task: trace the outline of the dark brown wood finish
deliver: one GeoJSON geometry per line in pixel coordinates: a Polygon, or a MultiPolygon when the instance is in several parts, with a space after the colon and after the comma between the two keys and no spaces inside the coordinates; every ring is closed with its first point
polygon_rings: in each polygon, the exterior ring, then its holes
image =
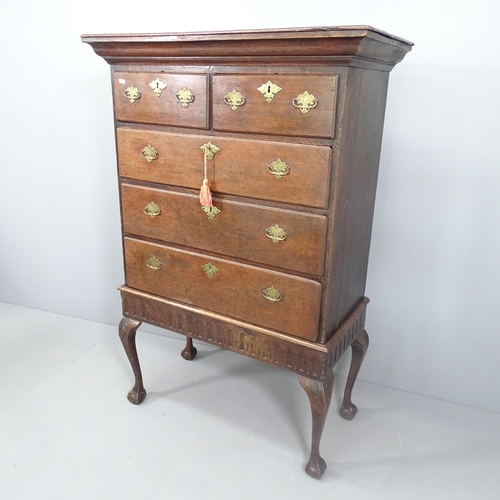
{"type": "Polygon", "coordinates": [[[120,127],[117,131],[117,145],[120,175],[125,178],[134,179],[195,189],[199,190],[203,179],[204,167],[203,151],[199,148],[210,141],[220,149],[207,164],[207,174],[212,192],[321,208],[326,208],[328,202],[329,190],[328,183],[329,179],[331,148],[323,146],[299,145],[247,139],[222,137],[214,135],[204,136],[132,129],[120,127]],[[268,171],[268,165],[279,159],[290,167],[290,172],[278,179],[268,171]],[[149,162],[141,156],[141,150],[149,144],[159,153],[157,158],[149,162]]]}
{"type": "Polygon", "coordinates": [[[338,75],[225,75],[215,74],[213,78],[213,111],[214,129],[223,131],[265,133],[280,135],[318,137],[332,138],[334,130],[338,75]],[[313,112],[302,113],[300,109],[292,104],[294,99],[306,91],[314,96],[318,102],[313,112]],[[232,109],[224,100],[225,96],[234,89],[239,92],[245,97],[245,102],[237,109],[232,109]],[[277,85],[282,89],[274,96],[271,102],[267,102],[258,89],[269,81],[277,85]]]}
{"type": "Polygon", "coordinates": [[[161,72],[154,73],[124,72],[115,72],[113,76],[113,85],[115,116],[118,121],[180,126],[207,129],[209,124],[208,93],[208,75],[176,74],[168,74],[161,72]],[[184,106],[176,99],[176,94],[185,87],[194,94],[193,101],[184,106]],[[157,98],[149,84],[157,79],[166,86],[157,98]],[[132,86],[138,89],[140,96],[133,103],[125,95],[126,89],[132,86]]]}
{"type": "Polygon", "coordinates": [[[280,331],[305,339],[317,340],[321,286],[315,281],[247,265],[239,264],[232,261],[202,254],[146,242],[126,237],[125,245],[126,282],[128,286],[172,299],[280,331]],[[279,302],[271,302],[263,297],[263,290],[274,286],[284,295],[279,302]],[[158,258],[161,268],[156,271],[148,267],[147,260],[152,257],[158,258]],[[208,264],[216,267],[212,277],[201,267],[208,264]]]}
{"type": "Polygon", "coordinates": [[[350,396],[368,346],[368,335],[364,329],[367,300],[364,294],[389,71],[411,49],[412,43],[368,26],[352,26],[208,33],[133,35],[85,35],[81,37],[113,66],[118,164],[123,221],[126,286],[121,287],[124,319],[120,325],[120,336],[136,378],[128,398],[138,405],[146,396],[135,345],[136,330],[143,321],[187,336],[182,356],[191,361],[196,355],[193,338],[296,372],[310,402],[313,420],[311,453],[305,472],[319,479],[327,467],[318,450],[332,394],[334,364],[350,346],[352,350],[352,361],[340,414],[350,421],[358,411],[350,396]],[[199,147],[209,141],[220,149],[206,167],[215,206],[221,211],[210,222],[196,200],[203,176],[203,154],[199,147]],[[303,114],[293,99],[306,91],[317,99],[316,105],[303,114]],[[287,232],[286,240],[275,243],[265,235],[265,230],[276,223],[287,232]],[[174,95],[185,86],[195,94],[194,102],[183,108],[174,95]],[[258,88],[269,81],[281,88],[268,103],[258,88]],[[280,179],[268,172],[270,164],[279,159],[290,168],[280,179]],[[225,101],[233,89],[245,97],[233,110],[225,101]],[[167,85],[157,98],[148,84],[157,78],[167,85]],[[134,103],[123,93],[132,83],[142,94],[134,103]],[[155,149],[157,157],[148,161],[141,152],[147,145],[155,149]],[[143,210],[152,202],[161,210],[153,217],[143,210]]]}
{"type": "Polygon", "coordinates": [[[174,192],[146,187],[122,184],[122,212],[124,232],[130,235],[140,236],[250,261],[317,276],[321,276],[323,268],[326,217],[214,198],[212,203],[221,211],[213,220],[209,220],[201,211],[198,195],[174,192]],[[276,224],[286,232],[285,240],[275,242],[265,233],[276,224]],[[160,214],[152,217],[143,211],[152,202],[161,210],[160,214]],[[183,214],[182,218],[176,217],[179,212],[183,214]]]}
{"type": "Polygon", "coordinates": [[[352,420],[355,416],[358,410],[358,408],[353,404],[351,399],[353,387],[369,345],[369,338],[367,333],[364,329],[354,340],[351,345],[352,357],[350,369],[347,381],[342,405],[339,412],[341,417],[347,420],[352,420]]]}

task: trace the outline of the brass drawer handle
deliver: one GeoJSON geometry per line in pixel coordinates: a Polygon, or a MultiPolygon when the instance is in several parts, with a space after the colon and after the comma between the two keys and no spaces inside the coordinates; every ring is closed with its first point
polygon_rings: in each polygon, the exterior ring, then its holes
{"type": "Polygon", "coordinates": [[[206,273],[209,278],[212,278],[219,270],[217,267],[210,262],[207,263],[202,265],[201,267],[206,273]]]}
{"type": "Polygon", "coordinates": [[[141,93],[138,88],[137,88],[133,85],[129,86],[124,92],[125,97],[127,97],[131,103],[133,103],[141,97],[141,93]]]}
{"type": "Polygon", "coordinates": [[[276,224],[266,229],[265,234],[267,237],[271,239],[274,243],[279,243],[277,242],[283,241],[287,238],[287,234],[280,226],[276,224]]]}
{"type": "Polygon", "coordinates": [[[283,297],[283,293],[277,289],[273,286],[266,288],[262,291],[262,293],[263,297],[273,303],[281,301],[283,297]]]}
{"type": "Polygon", "coordinates": [[[232,90],[232,91],[227,94],[224,98],[224,102],[230,106],[232,110],[236,110],[245,103],[245,97],[239,92],[235,89],[232,90]]]}
{"type": "Polygon", "coordinates": [[[154,255],[146,260],[146,265],[155,272],[162,268],[162,264],[154,255]]]}
{"type": "Polygon", "coordinates": [[[274,161],[270,164],[268,165],[267,170],[270,174],[274,175],[277,179],[281,179],[284,175],[286,175],[290,172],[290,168],[286,163],[282,161],[278,158],[278,159],[274,161]]]}
{"type": "Polygon", "coordinates": [[[156,98],[160,98],[161,95],[164,89],[168,86],[162,81],[158,78],[149,83],[149,87],[152,89],[154,94],[156,98]]]}
{"type": "Polygon", "coordinates": [[[316,107],[318,103],[318,99],[315,98],[314,95],[310,94],[305,90],[304,93],[300,94],[292,100],[292,105],[300,109],[303,114],[308,113],[312,109],[316,107]]]}
{"type": "Polygon", "coordinates": [[[180,103],[183,107],[186,107],[195,100],[195,96],[190,90],[185,87],[183,87],[175,96],[176,101],[180,103]]]}
{"type": "Polygon", "coordinates": [[[160,215],[161,211],[160,207],[158,206],[153,202],[150,202],[145,208],[144,206],[143,212],[147,215],[152,216],[150,217],[154,219],[156,216],[160,215]]]}
{"type": "Polygon", "coordinates": [[[148,161],[149,163],[158,158],[158,153],[155,148],[148,144],[147,146],[142,149],[140,153],[142,157],[148,161]]]}
{"type": "Polygon", "coordinates": [[[268,82],[262,85],[257,89],[263,96],[267,103],[271,103],[274,98],[276,94],[282,90],[279,86],[273,83],[269,80],[268,82]]]}

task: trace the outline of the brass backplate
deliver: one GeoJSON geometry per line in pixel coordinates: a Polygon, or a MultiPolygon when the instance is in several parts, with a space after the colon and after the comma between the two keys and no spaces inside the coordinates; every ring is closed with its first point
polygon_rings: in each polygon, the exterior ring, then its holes
{"type": "Polygon", "coordinates": [[[125,97],[127,97],[131,103],[133,103],[141,97],[141,93],[138,88],[137,89],[134,85],[130,85],[124,92],[125,97]]]}
{"type": "Polygon", "coordinates": [[[282,90],[281,87],[280,87],[269,80],[268,82],[260,86],[257,90],[259,90],[262,94],[267,103],[271,103],[274,98],[275,95],[282,90]]]}
{"type": "Polygon", "coordinates": [[[179,90],[175,97],[175,99],[184,107],[186,107],[195,100],[195,96],[190,90],[185,87],[183,87],[183,88],[179,90]]]}
{"type": "Polygon", "coordinates": [[[263,297],[273,303],[281,301],[283,297],[283,293],[279,290],[273,286],[266,288],[262,291],[262,293],[263,297]]]}
{"type": "Polygon", "coordinates": [[[296,107],[300,109],[303,114],[308,113],[312,109],[316,107],[318,103],[318,99],[315,98],[314,95],[310,94],[305,90],[304,93],[300,94],[292,100],[292,104],[296,107]]]}
{"type": "Polygon", "coordinates": [[[157,159],[158,155],[158,153],[155,148],[149,144],[141,150],[141,156],[149,162],[151,162],[156,159],[157,159]]]}
{"type": "Polygon", "coordinates": [[[269,164],[267,168],[268,172],[273,175],[278,179],[280,179],[285,175],[286,175],[290,172],[290,168],[286,163],[282,161],[278,158],[278,159],[269,164]]]}
{"type": "Polygon", "coordinates": [[[161,95],[164,89],[168,86],[162,81],[158,78],[149,83],[149,87],[152,89],[154,94],[156,98],[160,98],[161,95]]]}
{"type": "Polygon", "coordinates": [[[205,213],[206,214],[208,219],[212,221],[215,217],[216,215],[220,213],[220,211],[217,207],[213,206],[201,206],[201,208],[205,213]]]}
{"type": "Polygon", "coordinates": [[[219,270],[217,267],[210,262],[207,263],[202,265],[201,267],[206,273],[209,278],[212,278],[219,270]]]}
{"type": "Polygon", "coordinates": [[[229,105],[232,110],[236,110],[245,103],[245,98],[240,92],[235,89],[232,90],[232,91],[227,94],[224,98],[224,102],[229,105]]]}
{"type": "Polygon", "coordinates": [[[155,272],[162,268],[162,264],[154,255],[146,260],[146,265],[155,272]]]}
{"type": "Polygon", "coordinates": [[[208,142],[201,146],[200,148],[204,153],[207,159],[208,160],[212,160],[214,156],[220,149],[216,146],[210,142],[208,142]]]}
{"type": "Polygon", "coordinates": [[[160,215],[161,211],[160,207],[155,204],[154,202],[150,202],[145,208],[144,206],[143,212],[147,215],[151,216],[153,219],[159,215],[160,215]]]}
{"type": "Polygon", "coordinates": [[[271,239],[274,243],[279,243],[277,242],[284,241],[287,237],[287,233],[277,224],[274,225],[266,229],[265,234],[267,237],[271,239]]]}

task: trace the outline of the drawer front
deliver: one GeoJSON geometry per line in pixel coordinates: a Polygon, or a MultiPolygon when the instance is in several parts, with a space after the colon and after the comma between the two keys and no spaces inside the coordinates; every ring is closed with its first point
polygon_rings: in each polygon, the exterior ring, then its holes
{"type": "Polygon", "coordinates": [[[114,76],[113,84],[114,96],[115,116],[118,121],[180,126],[204,129],[208,128],[208,75],[153,73],[134,73],[116,72],[114,76]]]}
{"type": "Polygon", "coordinates": [[[220,149],[211,160],[207,162],[209,184],[212,192],[227,194],[321,208],[327,208],[331,148],[324,146],[298,145],[286,143],[247,140],[213,136],[180,135],[163,132],[118,128],[117,133],[117,146],[120,176],[127,178],[196,189],[200,189],[203,180],[204,162],[204,154],[200,148],[209,141],[220,149]],[[152,146],[154,159],[140,152],[148,146],[152,146]]]}
{"type": "Polygon", "coordinates": [[[318,276],[322,274],[326,217],[257,206],[233,201],[214,199],[214,205],[221,211],[210,221],[201,209],[198,196],[123,184],[121,188],[122,202],[123,229],[126,234],[141,236],[243,259],[318,276]]]}
{"type": "Polygon", "coordinates": [[[197,253],[184,251],[125,237],[124,242],[126,273],[126,281],[128,286],[245,321],[292,335],[314,341],[317,339],[320,303],[321,285],[314,281],[236,263],[227,260],[210,257],[197,253]],[[274,300],[265,299],[264,295],[274,300]]]}
{"type": "Polygon", "coordinates": [[[267,134],[333,138],[338,75],[216,75],[214,79],[213,94],[213,125],[215,130],[267,134]],[[273,84],[282,89],[272,95],[273,84]]]}

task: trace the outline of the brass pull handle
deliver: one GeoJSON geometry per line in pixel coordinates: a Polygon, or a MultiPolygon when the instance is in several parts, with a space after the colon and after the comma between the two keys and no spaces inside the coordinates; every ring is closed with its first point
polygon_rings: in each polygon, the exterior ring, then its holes
{"type": "Polygon", "coordinates": [[[180,103],[183,107],[186,107],[195,100],[195,96],[190,90],[185,87],[183,87],[175,96],[176,101],[180,103]]]}
{"type": "Polygon", "coordinates": [[[234,89],[232,91],[227,94],[224,98],[224,102],[230,106],[232,110],[236,110],[245,103],[245,98],[241,93],[234,89]]]}
{"type": "Polygon", "coordinates": [[[310,94],[305,90],[304,93],[300,94],[292,100],[292,105],[300,109],[303,114],[308,113],[312,109],[316,107],[318,103],[318,99],[315,98],[314,95],[310,94]]]}
{"type": "Polygon", "coordinates": [[[154,219],[156,216],[160,215],[161,211],[160,207],[158,206],[153,202],[150,202],[145,208],[144,206],[143,212],[147,215],[152,216],[150,217],[154,219]]]}
{"type": "Polygon", "coordinates": [[[142,149],[140,153],[142,157],[148,161],[149,163],[158,158],[158,153],[155,148],[148,144],[147,146],[142,149]]]}
{"type": "Polygon", "coordinates": [[[267,103],[271,103],[274,98],[276,94],[282,90],[279,86],[273,83],[269,80],[268,82],[260,86],[257,90],[260,91],[267,103]]]}
{"type": "Polygon", "coordinates": [[[149,83],[149,87],[152,89],[154,94],[156,98],[160,98],[161,95],[164,89],[168,86],[162,81],[158,78],[149,83]]]}
{"type": "Polygon", "coordinates": [[[155,272],[162,268],[162,264],[154,255],[146,260],[146,265],[155,272]]]}
{"type": "Polygon", "coordinates": [[[138,88],[137,89],[134,85],[130,85],[124,92],[125,97],[127,97],[131,103],[133,103],[141,97],[141,93],[138,88]]]}
{"type": "Polygon", "coordinates": [[[262,291],[262,293],[263,297],[273,303],[281,301],[283,297],[283,293],[277,289],[273,286],[266,288],[262,291]]]}
{"type": "Polygon", "coordinates": [[[281,241],[283,241],[287,238],[287,234],[280,226],[276,224],[266,229],[265,234],[265,235],[273,241],[273,243],[277,243],[281,241]]]}
{"type": "Polygon", "coordinates": [[[210,262],[207,263],[202,265],[201,267],[206,273],[209,278],[212,278],[219,270],[217,267],[210,262]]]}
{"type": "Polygon", "coordinates": [[[278,158],[278,159],[274,161],[270,164],[268,165],[267,170],[270,174],[274,175],[277,179],[281,179],[284,175],[286,175],[290,172],[290,168],[286,163],[282,161],[278,158]]]}

